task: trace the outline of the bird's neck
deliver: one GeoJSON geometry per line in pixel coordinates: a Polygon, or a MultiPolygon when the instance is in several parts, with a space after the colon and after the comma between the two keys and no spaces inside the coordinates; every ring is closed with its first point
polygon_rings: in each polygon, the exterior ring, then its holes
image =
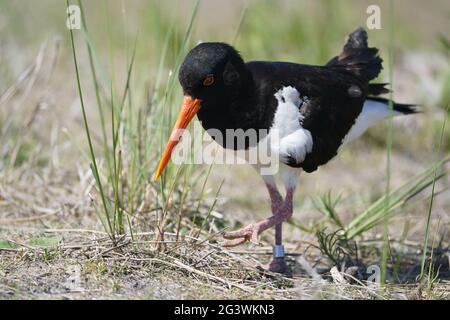
{"type": "Polygon", "coordinates": [[[230,131],[226,130],[236,130],[241,129],[245,131],[251,129],[261,129],[261,124],[259,110],[257,107],[257,101],[255,87],[250,73],[248,72],[243,79],[245,79],[237,90],[225,92],[224,95],[213,100],[203,102],[202,107],[198,113],[198,117],[204,129],[214,138],[210,132],[220,132],[223,138],[223,142],[215,140],[226,147],[226,138],[230,131]]]}
{"type": "Polygon", "coordinates": [[[202,102],[202,107],[198,113],[198,117],[202,124],[205,130],[212,129],[217,129],[221,130],[226,129],[246,129],[245,120],[247,111],[252,109],[250,105],[251,105],[255,95],[254,82],[250,72],[243,64],[239,72],[239,81],[228,84],[225,84],[224,89],[218,94],[216,94],[207,99],[202,102]]]}
{"type": "Polygon", "coordinates": [[[202,125],[205,130],[216,129],[224,133],[226,129],[246,129],[247,125],[245,125],[246,111],[251,103],[252,99],[250,95],[240,95],[233,98],[226,96],[210,101],[204,101],[200,110],[198,113],[198,118],[201,122],[202,125]]]}

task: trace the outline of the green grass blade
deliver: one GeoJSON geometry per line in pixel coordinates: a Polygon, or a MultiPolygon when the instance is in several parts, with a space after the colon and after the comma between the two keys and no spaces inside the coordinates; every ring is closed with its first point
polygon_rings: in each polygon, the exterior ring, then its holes
{"type": "MultiPolygon", "coordinates": [[[[426,259],[427,255],[427,251],[429,239],[429,230],[431,221],[432,211],[433,204],[434,200],[435,187],[438,176],[438,168],[436,167],[434,171],[434,175],[432,185],[431,197],[429,203],[425,232],[424,240],[423,245],[423,252],[421,264],[421,269],[420,278],[424,277],[426,259]]],[[[445,129],[447,118],[448,117],[444,117],[444,119],[441,130],[439,143],[438,147],[437,154],[440,155],[443,143],[445,129]]],[[[449,108],[447,105],[447,114],[449,108]]]]}
{"type": "MultiPolygon", "coordinates": [[[[76,76],[78,90],[82,112],[84,125],[89,146],[89,149],[91,157],[93,173],[98,185],[102,201],[103,206],[106,213],[108,213],[108,209],[106,196],[104,192],[102,183],[100,177],[94,150],[90,133],[90,130],[88,122],[85,108],[83,95],[80,77],[78,64],[75,44],[74,39],[73,30],[74,29],[70,28],[70,36],[72,48],[72,53],[73,57],[76,76]]],[[[107,214],[107,219],[108,225],[110,232],[110,237],[114,240],[113,230],[109,215],[107,214]]],[[[69,0],[66,0],[66,7],[69,8],[69,0]]]]}

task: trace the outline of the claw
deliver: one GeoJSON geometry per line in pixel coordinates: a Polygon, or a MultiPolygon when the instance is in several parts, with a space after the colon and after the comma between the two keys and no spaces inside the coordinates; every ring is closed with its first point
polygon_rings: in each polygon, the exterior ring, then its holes
{"type": "Polygon", "coordinates": [[[248,226],[239,230],[225,233],[223,234],[223,238],[230,240],[236,239],[239,238],[245,238],[248,240],[252,234],[254,226],[252,224],[248,226]]]}
{"type": "Polygon", "coordinates": [[[227,240],[222,245],[225,247],[232,247],[240,245],[248,241],[252,242],[254,244],[258,245],[259,241],[258,237],[260,232],[260,228],[258,224],[251,224],[251,225],[236,231],[224,233],[223,238],[227,240]]]}
{"type": "Polygon", "coordinates": [[[258,240],[259,232],[259,228],[254,228],[250,241],[254,244],[259,245],[259,238],[258,240]]]}
{"type": "Polygon", "coordinates": [[[281,208],[279,214],[272,216],[257,223],[251,224],[246,227],[236,231],[224,233],[223,238],[227,240],[235,240],[237,241],[225,242],[225,246],[235,246],[243,243],[247,241],[251,241],[254,244],[258,245],[259,243],[258,237],[260,233],[267,229],[285,221],[289,216],[289,214],[284,214],[284,208],[281,208]]]}
{"type": "Polygon", "coordinates": [[[234,247],[238,246],[248,241],[247,240],[246,238],[238,238],[236,239],[223,241],[222,246],[227,248],[234,247]]]}

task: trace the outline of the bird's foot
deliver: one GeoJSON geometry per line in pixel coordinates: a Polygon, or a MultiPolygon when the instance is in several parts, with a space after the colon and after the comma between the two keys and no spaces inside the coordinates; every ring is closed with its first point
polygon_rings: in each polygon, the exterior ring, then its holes
{"type": "Polygon", "coordinates": [[[265,229],[264,227],[265,221],[262,222],[251,224],[246,227],[236,231],[224,233],[223,238],[227,240],[221,244],[225,247],[234,247],[242,244],[249,241],[255,244],[259,244],[258,236],[265,229]]]}
{"type": "Polygon", "coordinates": [[[289,209],[290,203],[288,203],[288,206],[283,206],[276,215],[272,215],[272,216],[268,218],[253,224],[251,224],[246,227],[236,231],[224,233],[223,238],[227,240],[221,244],[225,247],[232,247],[237,246],[249,241],[255,244],[259,244],[258,237],[260,233],[269,228],[281,223],[286,220],[291,215],[292,209],[289,209]]]}
{"type": "Polygon", "coordinates": [[[288,274],[290,270],[289,269],[285,261],[284,257],[275,257],[271,262],[265,265],[263,265],[263,269],[268,271],[283,274],[288,274]]]}

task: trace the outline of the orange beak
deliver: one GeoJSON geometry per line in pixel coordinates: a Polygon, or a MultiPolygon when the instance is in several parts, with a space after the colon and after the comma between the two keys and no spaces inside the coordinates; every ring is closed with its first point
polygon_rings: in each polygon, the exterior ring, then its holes
{"type": "Polygon", "coordinates": [[[189,96],[185,96],[178,117],[163,153],[157,169],[152,178],[153,181],[159,180],[158,179],[166,166],[171,156],[173,150],[180,140],[184,130],[186,128],[200,108],[201,100],[193,98],[189,96]]]}

